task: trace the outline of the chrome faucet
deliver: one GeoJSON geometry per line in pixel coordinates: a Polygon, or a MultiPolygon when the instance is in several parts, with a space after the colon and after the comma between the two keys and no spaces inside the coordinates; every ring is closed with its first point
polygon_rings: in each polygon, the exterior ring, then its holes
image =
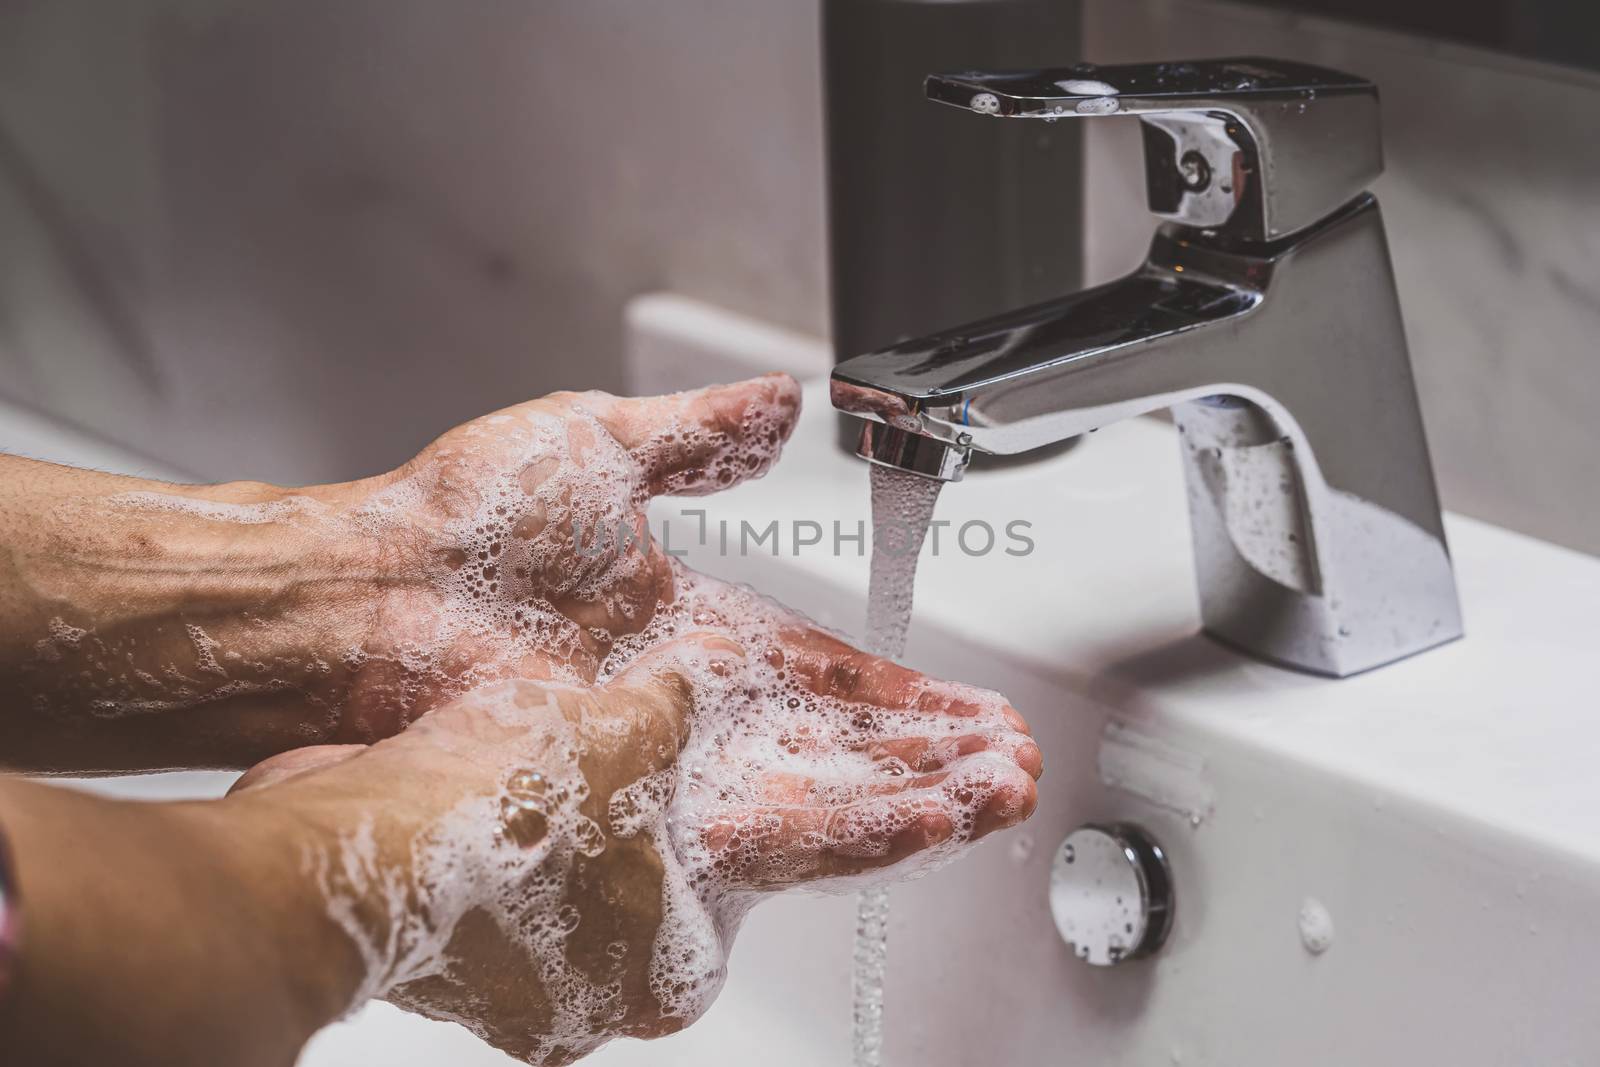
{"type": "Polygon", "coordinates": [[[1367,81],[1327,69],[1258,57],[1178,63],[932,76],[925,83],[928,98],[985,116],[1056,119],[1137,114],[1143,127],[1148,207],[1162,219],[1143,266],[1115,282],[841,362],[832,375],[834,406],[867,420],[858,453],[870,461],[945,480],[959,480],[971,453],[1020,454],[1156,408],[1172,408],[1182,443],[1203,625],[1211,636],[1265,660],[1340,678],[1385,664],[1461,636],[1461,618],[1381,217],[1366,185],[1381,172],[1377,90],[1367,81]]]}

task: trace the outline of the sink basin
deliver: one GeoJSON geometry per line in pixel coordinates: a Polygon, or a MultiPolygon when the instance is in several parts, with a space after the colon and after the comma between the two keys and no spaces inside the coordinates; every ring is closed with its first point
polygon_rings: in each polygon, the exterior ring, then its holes
{"type": "MultiPolygon", "coordinates": [[[[1177,446],[1169,425],[1133,419],[1037,464],[975,473],[943,492],[939,553],[925,549],[907,660],[917,667],[1003,690],[1030,721],[1047,760],[1035,819],[980,846],[969,859],[894,892],[886,1062],[924,1067],[1073,1062],[1107,1065],[1212,1064],[1240,1067],[1366,1063],[1589,1064],[1600,1042],[1591,971],[1599,955],[1600,783],[1591,766],[1600,736],[1590,657],[1600,645],[1600,561],[1460,517],[1447,518],[1468,628],[1466,639],[1362,676],[1334,682],[1250,661],[1200,636],[1177,446]],[[1057,936],[1046,901],[1047,876],[1059,842],[1083,822],[1136,822],[1165,846],[1175,886],[1176,920],[1155,957],[1105,969],[1085,966],[1057,936]],[[963,524],[980,520],[997,532],[991,552],[969,556],[953,537],[963,524]],[[1299,919],[1310,900],[1326,912],[1313,953],[1299,919]],[[1029,555],[1005,532],[1010,522],[1028,522],[1029,555]]],[[[764,480],[706,500],[657,502],[654,527],[697,568],[754,584],[838,630],[859,631],[868,566],[864,544],[848,540],[833,552],[833,523],[852,536],[868,516],[866,468],[834,447],[835,418],[818,383],[784,461],[764,480]],[[824,543],[794,549],[794,522],[819,522],[824,543]],[[759,532],[776,519],[780,539],[739,547],[740,522],[759,532]],[[703,507],[709,543],[695,539],[703,507]]],[[[847,1060],[852,899],[793,895],[758,906],[735,945],[727,991],[699,1025],[658,1043],[617,1042],[588,1061],[600,1065],[685,1063],[808,1067],[847,1060]]],[[[316,1038],[302,1066],[511,1063],[462,1031],[374,1005],[316,1038]]],[[[191,778],[111,784],[143,794],[221,789],[225,779],[191,778]]],[[[982,548],[981,527],[970,528],[967,548],[982,548]]]]}

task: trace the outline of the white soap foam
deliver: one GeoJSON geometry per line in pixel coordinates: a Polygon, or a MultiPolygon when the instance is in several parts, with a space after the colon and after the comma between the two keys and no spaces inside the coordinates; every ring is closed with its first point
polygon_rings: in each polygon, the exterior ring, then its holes
{"type": "Polygon", "coordinates": [[[308,497],[290,496],[269,502],[248,504],[211,501],[178,494],[152,491],[133,491],[114,495],[107,500],[111,505],[134,510],[174,512],[222,522],[252,525],[283,521],[298,516],[325,513],[324,506],[308,497]]]}

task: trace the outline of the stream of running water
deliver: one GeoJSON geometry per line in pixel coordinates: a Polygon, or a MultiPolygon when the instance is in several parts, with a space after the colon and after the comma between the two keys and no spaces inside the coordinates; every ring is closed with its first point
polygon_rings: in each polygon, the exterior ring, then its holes
{"type": "MultiPolygon", "coordinates": [[[[866,631],[866,650],[880,656],[896,659],[903,654],[912,612],[916,566],[942,484],[935,480],[874,464],[870,467],[873,537],[866,631]]],[[[862,890],[858,899],[852,978],[853,1002],[853,1067],[882,1067],[884,989],[887,964],[887,925],[890,907],[887,888],[862,890]]]]}

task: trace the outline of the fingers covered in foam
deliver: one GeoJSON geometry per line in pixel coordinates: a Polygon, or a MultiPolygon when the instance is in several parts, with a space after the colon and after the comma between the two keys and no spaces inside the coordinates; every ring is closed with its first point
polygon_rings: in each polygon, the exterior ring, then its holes
{"type": "MultiPolygon", "coordinates": [[[[856,700],[884,707],[912,709],[940,715],[971,716],[996,709],[995,693],[958,683],[941,682],[890,660],[859,650],[835,636],[812,626],[789,626],[782,631],[787,663],[812,691],[822,695],[856,700]]],[[[1013,728],[1026,734],[1029,728],[1020,715],[1002,701],[997,709],[1013,728]]]]}
{"type": "Polygon", "coordinates": [[[643,398],[611,398],[596,411],[597,416],[636,461],[651,495],[711,493],[765,473],[771,467],[793,429],[800,407],[800,385],[787,374],[770,374],[758,378],[659,397],[643,398]]]}
{"type": "Polygon", "coordinates": [[[1030,814],[1037,800],[1032,778],[1012,762],[990,753],[965,760],[936,775],[913,779],[897,787],[876,786],[863,799],[840,805],[784,804],[727,811],[706,823],[697,844],[702,862],[732,885],[753,889],[775,889],[803,882],[871,875],[904,878],[932,869],[987,833],[1018,823],[1030,814]]]}
{"type": "Polygon", "coordinates": [[[1006,748],[1035,779],[1042,772],[1042,757],[1036,745],[1027,740],[1030,730],[1022,716],[997,693],[960,683],[941,681],[850,646],[838,638],[813,627],[796,626],[784,629],[784,663],[806,688],[817,695],[867,704],[887,710],[919,713],[931,719],[973,719],[972,733],[953,738],[942,734],[963,728],[944,722],[942,730],[926,736],[922,731],[926,725],[913,716],[908,735],[880,739],[884,752],[901,757],[913,770],[929,769],[946,762],[953,746],[957,755],[989,747],[984,730],[1015,734],[1006,748]]]}

